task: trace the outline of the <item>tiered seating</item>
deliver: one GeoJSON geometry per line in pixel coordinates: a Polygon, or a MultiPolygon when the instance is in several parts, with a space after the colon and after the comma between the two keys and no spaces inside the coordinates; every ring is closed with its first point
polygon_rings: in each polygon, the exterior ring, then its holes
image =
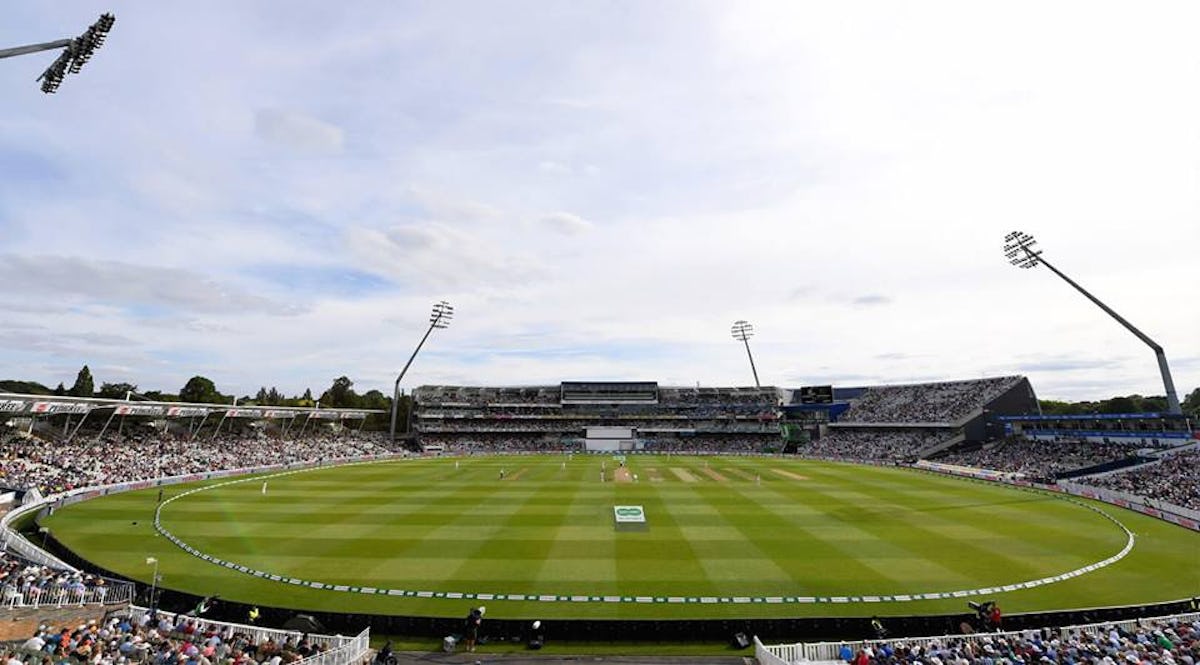
{"type": "Polygon", "coordinates": [[[976,411],[1015,386],[1024,378],[1019,376],[1011,376],[962,381],[871,387],[853,401],[849,410],[838,420],[842,423],[949,423],[956,422],[976,411]]]}

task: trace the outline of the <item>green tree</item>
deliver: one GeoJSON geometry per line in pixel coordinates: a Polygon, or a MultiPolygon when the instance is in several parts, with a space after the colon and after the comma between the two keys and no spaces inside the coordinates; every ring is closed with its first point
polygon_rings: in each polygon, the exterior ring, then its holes
{"type": "Polygon", "coordinates": [[[391,398],[378,390],[371,390],[360,397],[359,404],[360,408],[383,411],[385,413],[369,415],[364,429],[375,431],[388,429],[390,425],[391,398]]]}
{"type": "Polygon", "coordinates": [[[283,404],[284,398],[282,394],[273,385],[267,394],[267,404],[274,406],[277,406],[283,404]]]}
{"type": "Polygon", "coordinates": [[[53,394],[56,396],[65,396],[67,393],[66,389],[63,383],[61,381],[56,387],[53,394]]]}
{"type": "Polygon", "coordinates": [[[93,397],[94,393],[94,381],[88,365],[84,365],[77,375],[75,382],[69,392],[70,396],[83,397],[93,397]]]}
{"type": "Polygon", "coordinates": [[[1132,396],[1123,397],[1119,396],[1108,400],[1103,401],[1100,406],[1100,412],[1108,414],[1125,413],[1137,412],[1137,405],[1132,396]]]}
{"type": "Polygon", "coordinates": [[[1196,416],[1200,416],[1200,386],[1191,392],[1182,402],[1182,406],[1184,413],[1196,416]]]}
{"type": "Polygon", "coordinates": [[[179,395],[181,401],[185,402],[200,403],[217,403],[224,402],[223,396],[217,391],[214,384],[210,379],[200,376],[193,376],[180,391],[179,395]]]}
{"type": "Polygon", "coordinates": [[[1146,412],[1165,413],[1167,410],[1166,396],[1152,396],[1150,397],[1144,397],[1139,404],[1139,412],[1146,412]]]}
{"type": "Polygon", "coordinates": [[[341,376],[334,380],[330,388],[323,393],[320,401],[322,406],[335,407],[357,407],[359,404],[359,398],[353,389],[353,383],[347,376],[341,376]]]}
{"type": "Polygon", "coordinates": [[[4,392],[20,394],[41,395],[52,395],[53,391],[49,388],[37,382],[12,380],[0,380],[0,392],[4,392]]]}
{"type": "Polygon", "coordinates": [[[137,392],[137,386],[129,383],[103,383],[98,392],[98,397],[113,399],[125,399],[127,392],[137,392]]]}
{"type": "Polygon", "coordinates": [[[266,387],[260,387],[260,390],[256,394],[253,401],[257,405],[264,405],[268,404],[268,393],[266,387]]]}
{"type": "Polygon", "coordinates": [[[391,402],[390,398],[386,396],[379,390],[371,390],[360,397],[359,404],[361,408],[369,409],[390,410],[391,402]]]}

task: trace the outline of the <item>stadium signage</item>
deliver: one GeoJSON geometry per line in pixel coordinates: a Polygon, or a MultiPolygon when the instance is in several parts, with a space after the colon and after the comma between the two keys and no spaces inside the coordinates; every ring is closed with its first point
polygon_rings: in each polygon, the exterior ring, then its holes
{"type": "Polygon", "coordinates": [[[227,417],[263,418],[263,410],[259,409],[229,409],[225,412],[227,417]]]}
{"type": "Polygon", "coordinates": [[[335,420],[340,418],[340,412],[333,410],[323,410],[319,411],[313,411],[308,414],[311,419],[326,419],[335,420]]]}
{"type": "Polygon", "coordinates": [[[178,417],[203,416],[208,414],[209,410],[205,408],[193,407],[169,407],[166,413],[167,416],[178,417]]]}
{"type": "Polygon", "coordinates": [[[156,416],[163,415],[163,407],[158,406],[138,405],[122,405],[115,408],[115,414],[120,415],[149,416],[156,416]]]}
{"type": "Polygon", "coordinates": [[[24,411],[25,406],[27,402],[20,400],[0,400],[0,412],[16,413],[24,411]]]}
{"type": "Polygon", "coordinates": [[[33,403],[30,409],[31,413],[58,414],[83,414],[87,413],[92,409],[92,405],[84,403],[64,402],[53,402],[39,401],[33,403]]]}
{"type": "Polygon", "coordinates": [[[646,523],[645,513],[643,507],[639,505],[624,505],[622,506],[614,506],[614,515],[616,523],[646,523]]]}
{"type": "Polygon", "coordinates": [[[278,410],[268,410],[264,412],[264,417],[270,419],[285,419],[294,417],[296,413],[292,411],[278,410]]]}

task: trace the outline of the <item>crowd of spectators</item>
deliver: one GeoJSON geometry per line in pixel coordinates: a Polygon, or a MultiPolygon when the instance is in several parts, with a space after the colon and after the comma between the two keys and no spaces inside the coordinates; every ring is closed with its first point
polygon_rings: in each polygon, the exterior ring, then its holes
{"type": "Polygon", "coordinates": [[[1102,477],[1084,479],[1080,481],[1098,487],[1122,491],[1195,510],[1200,510],[1200,450],[1194,449],[1167,457],[1160,463],[1102,477]]]}
{"type": "Polygon", "coordinates": [[[55,602],[65,597],[77,602],[103,602],[107,589],[103,578],[82,572],[59,570],[32,563],[7,552],[0,552],[0,607],[34,605],[44,602],[55,602]]]}
{"type": "Polygon", "coordinates": [[[944,430],[912,428],[887,430],[869,429],[839,429],[831,429],[828,434],[807,444],[802,444],[798,451],[801,455],[855,460],[878,461],[915,461],[923,450],[949,437],[950,433],[944,430]]]}
{"type": "Polygon", "coordinates": [[[641,430],[694,430],[698,432],[780,433],[777,421],[751,418],[734,419],[662,420],[613,420],[602,423],[584,420],[548,420],[532,419],[462,420],[454,419],[421,421],[416,427],[417,431],[430,433],[441,432],[556,432],[565,435],[577,435],[589,427],[625,427],[641,430]]]}
{"type": "Polygon", "coordinates": [[[414,391],[414,397],[417,403],[426,407],[436,407],[440,405],[465,405],[481,407],[487,405],[541,404],[546,405],[560,405],[561,392],[558,386],[519,388],[503,388],[443,386],[421,387],[414,391]]]}
{"type": "Polygon", "coordinates": [[[646,439],[644,451],[649,452],[693,452],[747,453],[764,452],[779,447],[779,433],[775,432],[772,436],[745,436],[717,435],[713,436],[697,435],[681,437],[666,437],[646,439]]]}
{"type": "Polygon", "coordinates": [[[416,414],[418,418],[436,420],[542,419],[594,420],[610,418],[686,419],[706,417],[711,418],[725,418],[732,417],[771,420],[778,418],[778,413],[774,408],[756,404],[691,405],[631,404],[609,405],[569,405],[565,408],[549,408],[543,406],[498,405],[450,407],[436,405],[419,405],[416,414]]]}
{"type": "Polygon", "coordinates": [[[442,447],[445,452],[452,454],[477,454],[527,452],[563,452],[578,451],[582,449],[582,439],[563,437],[551,437],[541,434],[482,433],[467,435],[436,433],[421,433],[418,438],[422,446],[436,445],[442,447]]]}
{"type": "MultiPolygon", "coordinates": [[[[514,405],[560,405],[562,394],[559,386],[548,386],[519,388],[431,386],[418,388],[414,393],[417,403],[425,408],[437,408],[441,406],[471,406],[476,407],[514,405]]],[[[780,393],[776,388],[715,388],[659,387],[658,392],[658,403],[663,406],[709,405],[737,405],[758,406],[765,410],[771,410],[779,405],[780,393]]]]}
{"type": "MultiPolygon", "coordinates": [[[[584,450],[584,439],[577,437],[548,437],[540,434],[522,435],[491,433],[477,433],[469,436],[438,433],[427,433],[419,436],[422,446],[439,445],[449,454],[475,454],[529,452],[580,452],[584,450]]],[[[716,435],[668,436],[643,438],[645,452],[728,452],[732,453],[759,452],[767,450],[773,445],[778,446],[778,433],[763,436],[716,435]]]]}
{"type": "Polygon", "coordinates": [[[780,395],[777,388],[678,388],[659,388],[659,402],[663,405],[745,405],[758,406],[765,410],[773,409],[779,405],[780,395]]]}
{"type": "Polygon", "coordinates": [[[16,489],[36,488],[45,495],[83,487],[210,471],[387,453],[392,450],[384,437],[376,433],[364,433],[317,431],[283,437],[272,436],[257,430],[193,437],[140,428],[123,434],[109,433],[103,437],[81,434],[70,443],[48,443],[38,438],[16,435],[10,431],[0,441],[0,486],[16,489]]]}
{"type": "Polygon", "coordinates": [[[1016,385],[1023,379],[1019,376],[1011,376],[973,380],[905,385],[871,387],[851,402],[851,406],[839,420],[844,423],[932,423],[955,422],[977,410],[1016,385]]]}
{"type": "Polygon", "coordinates": [[[278,642],[272,638],[254,640],[249,632],[227,627],[219,628],[191,617],[157,613],[147,613],[139,617],[113,616],[102,621],[61,627],[43,624],[29,639],[5,653],[5,661],[10,665],[60,665],[85,663],[91,665],[283,665],[321,654],[329,647],[320,640],[311,640],[307,635],[297,634],[278,642]]]}
{"type": "Polygon", "coordinates": [[[1033,478],[1052,478],[1061,473],[1090,467],[1130,457],[1139,446],[1135,444],[1105,444],[1082,441],[1055,441],[1031,440],[1020,437],[1011,437],[980,449],[968,452],[952,452],[937,458],[936,462],[1021,474],[1033,478]]]}
{"type": "Polygon", "coordinates": [[[639,403],[559,404],[549,405],[542,402],[522,404],[518,399],[509,404],[501,401],[511,397],[544,400],[550,388],[436,388],[419,388],[414,427],[419,434],[459,433],[471,440],[491,434],[504,434],[519,437],[525,434],[578,437],[589,427],[629,427],[652,437],[656,431],[694,432],[698,434],[778,434],[777,390],[773,389],[661,388],[662,401],[656,404],[639,403]]]}
{"type": "Polygon", "coordinates": [[[973,639],[953,638],[927,644],[907,644],[902,640],[867,646],[856,651],[845,647],[840,658],[854,665],[1195,665],[1200,659],[1200,621],[1165,620],[1143,622],[1130,630],[1113,627],[1097,630],[1079,630],[1065,636],[1054,630],[1025,632],[1020,635],[988,635],[973,639]]]}

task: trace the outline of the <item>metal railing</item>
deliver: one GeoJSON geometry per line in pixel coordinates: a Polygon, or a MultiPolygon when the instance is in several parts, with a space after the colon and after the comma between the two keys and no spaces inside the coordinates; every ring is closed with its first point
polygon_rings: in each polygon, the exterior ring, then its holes
{"type": "Polygon", "coordinates": [[[753,642],[755,649],[755,659],[761,665],[789,665],[807,660],[805,653],[805,645],[801,643],[786,645],[764,645],[758,637],[754,635],[753,642]]]}
{"type": "Polygon", "coordinates": [[[77,571],[74,567],[35,545],[9,526],[12,521],[28,512],[35,512],[43,508],[44,504],[28,504],[10,512],[0,520],[0,549],[17,555],[36,564],[60,570],[77,571]]]}
{"type": "Polygon", "coordinates": [[[350,639],[343,644],[339,646],[309,657],[299,661],[299,665],[356,665],[361,662],[369,651],[370,631],[367,627],[355,637],[350,639]]]}
{"type": "MultiPolygon", "coordinates": [[[[921,647],[922,651],[935,644],[945,646],[948,642],[961,643],[975,643],[994,640],[1000,637],[1026,639],[1045,634],[1042,629],[1027,629],[1018,631],[946,635],[914,638],[898,637],[893,639],[764,645],[754,637],[757,662],[763,665],[777,665],[803,662],[840,661],[839,653],[844,646],[855,652],[862,648],[902,642],[909,647],[921,647]]],[[[1171,622],[1192,622],[1200,619],[1200,612],[1157,617],[1103,622],[1060,627],[1048,630],[1057,631],[1057,637],[1063,641],[1080,634],[1095,635],[1116,628],[1130,632],[1141,625],[1171,622]]]]}
{"type": "MultiPolygon", "coordinates": [[[[369,650],[370,630],[366,628],[356,636],[307,634],[300,631],[275,629],[242,624],[204,619],[199,617],[185,617],[197,628],[198,632],[204,632],[211,627],[218,632],[230,631],[244,634],[248,639],[257,644],[270,640],[280,644],[290,642],[297,643],[305,634],[311,644],[323,646],[325,650],[297,662],[306,665],[357,665],[369,650]]],[[[133,622],[139,622],[151,610],[138,606],[130,606],[129,611],[133,622]]]]}
{"type": "Polygon", "coordinates": [[[79,589],[62,588],[58,589],[47,589],[31,588],[23,590],[11,585],[5,585],[0,591],[0,608],[8,609],[24,607],[39,608],[52,607],[59,608],[71,606],[126,604],[132,600],[134,585],[127,583],[120,583],[108,586],[79,589]]]}

